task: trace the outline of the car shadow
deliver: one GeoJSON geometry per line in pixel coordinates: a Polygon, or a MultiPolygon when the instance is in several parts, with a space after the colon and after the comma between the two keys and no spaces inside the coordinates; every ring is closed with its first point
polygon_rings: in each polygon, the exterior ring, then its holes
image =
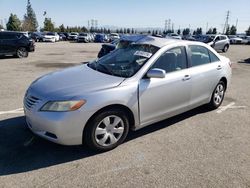
{"type": "MultiPolygon", "coordinates": [[[[64,146],[55,144],[33,135],[30,130],[26,126],[25,117],[21,116],[0,121],[0,175],[7,175],[21,173],[43,168],[52,166],[76,160],[90,157],[99,154],[90,150],[84,146],[64,146]]],[[[125,142],[128,142],[141,136],[149,134],[153,132],[158,131],[169,126],[186,119],[201,113],[204,113],[208,111],[205,107],[200,107],[169,119],[151,125],[135,132],[131,131],[127,138],[125,142]]]]}
{"type": "Polygon", "coordinates": [[[3,59],[19,59],[17,57],[13,55],[14,56],[8,55],[9,56],[5,55],[7,56],[0,56],[0,60],[3,59]]]}
{"type": "Polygon", "coordinates": [[[250,58],[248,58],[244,60],[240,60],[239,63],[241,63],[250,64],[250,58]]]}

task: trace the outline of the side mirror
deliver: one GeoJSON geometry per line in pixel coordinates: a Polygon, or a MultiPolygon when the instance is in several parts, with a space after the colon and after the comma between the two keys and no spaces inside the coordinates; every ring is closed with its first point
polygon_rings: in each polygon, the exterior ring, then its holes
{"type": "Polygon", "coordinates": [[[156,68],[152,69],[150,69],[147,73],[147,77],[150,78],[165,78],[165,74],[166,74],[165,70],[156,68]]]}

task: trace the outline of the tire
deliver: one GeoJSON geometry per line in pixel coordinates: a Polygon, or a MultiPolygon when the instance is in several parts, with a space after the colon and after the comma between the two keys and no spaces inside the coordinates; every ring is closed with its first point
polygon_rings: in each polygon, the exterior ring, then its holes
{"type": "Polygon", "coordinates": [[[218,108],[221,104],[223,101],[225,93],[226,88],[225,87],[225,83],[222,81],[220,81],[216,86],[211,97],[211,99],[209,103],[208,104],[209,109],[213,110],[218,108]]]}
{"type": "Polygon", "coordinates": [[[227,45],[225,45],[222,51],[225,52],[227,52],[229,48],[229,47],[228,43],[227,45]]]}
{"type": "Polygon", "coordinates": [[[19,47],[16,52],[16,56],[19,58],[29,57],[28,56],[28,52],[26,48],[24,47],[19,47]]]}
{"type": "Polygon", "coordinates": [[[113,149],[119,145],[124,141],[127,136],[129,129],[129,123],[128,119],[126,115],[127,114],[122,111],[117,109],[112,109],[110,110],[101,112],[92,118],[90,122],[87,124],[83,133],[83,143],[87,145],[90,149],[103,152],[108,151],[113,149]]]}

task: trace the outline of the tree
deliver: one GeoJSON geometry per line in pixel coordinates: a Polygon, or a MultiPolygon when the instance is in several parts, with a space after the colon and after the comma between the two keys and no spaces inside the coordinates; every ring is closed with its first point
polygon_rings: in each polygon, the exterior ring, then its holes
{"type": "Polygon", "coordinates": [[[217,34],[217,30],[218,29],[214,28],[213,27],[212,34],[217,34]]]}
{"type": "Polygon", "coordinates": [[[31,6],[30,0],[28,0],[27,3],[27,11],[25,15],[24,16],[23,27],[22,25],[23,29],[23,30],[28,31],[36,31],[38,27],[38,23],[36,17],[36,15],[34,11],[31,6]]]}
{"type": "Polygon", "coordinates": [[[205,33],[208,34],[212,34],[213,32],[212,28],[211,28],[205,33]]]}
{"type": "Polygon", "coordinates": [[[229,35],[230,33],[230,27],[228,26],[226,30],[225,35],[229,35]]]}
{"type": "Polygon", "coordinates": [[[43,30],[46,31],[54,31],[54,25],[51,20],[51,18],[45,18],[44,22],[44,26],[43,30]]]}
{"type": "Polygon", "coordinates": [[[66,30],[64,26],[64,24],[63,24],[59,26],[59,31],[61,32],[65,32],[66,30]]]}
{"type": "Polygon", "coordinates": [[[236,35],[237,29],[233,24],[230,29],[230,33],[229,31],[230,35],[236,35]]]}
{"type": "Polygon", "coordinates": [[[250,25],[249,27],[246,31],[246,35],[249,36],[250,34],[250,25]]]}
{"type": "Polygon", "coordinates": [[[181,34],[181,30],[179,28],[177,31],[178,36],[179,35],[181,34]]]}
{"type": "Polygon", "coordinates": [[[21,22],[18,18],[17,15],[11,13],[7,24],[6,25],[7,30],[14,31],[20,31],[21,29],[21,22]]]}
{"type": "Polygon", "coordinates": [[[131,30],[130,32],[130,28],[127,28],[127,32],[126,30],[127,34],[130,34],[131,30]]]}
{"type": "Polygon", "coordinates": [[[131,33],[134,34],[135,32],[133,27],[131,33]]]}
{"type": "Polygon", "coordinates": [[[184,35],[189,35],[190,34],[190,30],[191,29],[187,28],[183,30],[183,35],[186,36],[184,35]]]}
{"type": "Polygon", "coordinates": [[[4,29],[2,25],[0,23],[0,30],[3,29],[4,29]]]}

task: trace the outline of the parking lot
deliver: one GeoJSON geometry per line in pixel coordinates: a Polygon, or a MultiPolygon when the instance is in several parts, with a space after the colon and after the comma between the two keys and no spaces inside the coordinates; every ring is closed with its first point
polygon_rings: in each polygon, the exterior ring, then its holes
{"type": "Polygon", "coordinates": [[[25,91],[31,82],[43,74],[64,68],[81,64],[95,58],[101,47],[99,43],[85,43],[59,42],[57,43],[36,43],[36,51],[29,54],[28,58],[19,59],[11,57],[0,58],[0,187],[73,187],[77,186],[82,187],[250,187],[250,83],[250,45],[231,45],[227,53],[221,54],[230,58],[233,63],[233,73],[232,82],[226,94],[223,104],[218,110],[208,111],[204,106],[164,121],[147,127],[139,131],[130,133],[125,143],[113,150],[105,153],[95,153],[82,146],[60,146],[34,136],[25,126],[25,120],[22,109],[22,102],[25,91]]]}

